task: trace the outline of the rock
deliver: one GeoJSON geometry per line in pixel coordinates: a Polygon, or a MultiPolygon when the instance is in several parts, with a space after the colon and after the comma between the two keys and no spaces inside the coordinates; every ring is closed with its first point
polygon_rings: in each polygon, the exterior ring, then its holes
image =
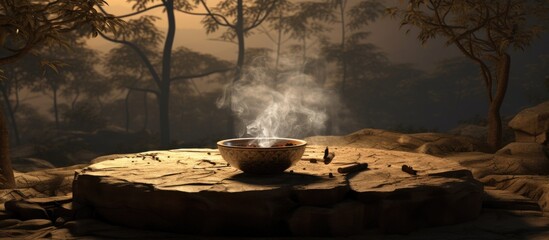
{"type": "Polygon", "coordinates": [[[80,209],[94,213],[98,217],[119,225],[143,229],[174,231],[195,234],[234,235],[282,235],[290,233],[306,236],[338,236],[351,235],[362,231],[356,226],[372,226],[388,232],[406,232],[422,227],[463,222],[478,216],[482,202],[482,185],[471,178],[471,173],[456,163],[429,155],[377,149],[329,146],[337,155],[329,165],[311,162],[306,158],[322,158],[325,146],[308,146],[302,160],[282,174],[263,176],[248,175],[227,165],[215,149],[184,149],[127,154],[91,165],[80,171],[74,181],[74,203],[76,215],[89,216],[79,213],[80,209]],[[355,163],[368,163],[368,169],[347,174],[338,173],[336,169],[355,163]],[[411,166],[419,172],[416,177],[400,170],[403,164],[411,166]],[[407,221],[397,226],[398,216],[407,216],[407,221]],[[322,215],[330,220],[316,226],[322,215]],[[389,216],[382,223],[376,219],[385,215],[389,216]],[[416,206],[422,210],[426,214],[417,214],[416,206]],[[410,198],[416,201],[410,206],[410,198]]]}
{"type": "Polygon", "coordinates": [[[32,219],[28,220],[19,222],[18,223],[5,228],[6,229],[11,229],[30,230],[35,230],[49,227],[53,226],[52,222],[50,220],[44,219],[32,219]]]}
{"type": "Polygon", "coordinates": [[[35,219],[50,219],[45,209],[38,204],[34,203],[29,203],[21,200],[17,201],[13,200],[5,203],[6,212],[12,216],[18,219],[24,220],[35,219]]]}
{"type": "Polygon", "coordinates": [[[527,108],[521,111],[509,122],[509,126],[515,131],[515,140],[518,142],[536,142],[542,144],[547,144],[547,133],[549,129],[549,102],[545,102],[533,107],[527,108]]]}
{"type": "MultiPolygon", "coordinates": [[[[130,228],[110,224],[94,219],[82,219],[80,220],[70,221],[64,224],[62,229],[70,230],[68,233],[65,232],[60,239],[66,239],[67,234],[69,239],[112,239],[189,239],[193,239],[195,238],[188,235],[183,235],[175,233],[158,231],[148,231],[140,229],[130,228]]],[[[210,239],[206,237],[202,239],[210,239]]]]}
{"type": "Polygon", "coordinates": [[[22,221],[18,219],[5,219],[0,221],[0,229],[7,228],[21,223],[22,221]]]}
{"type": "Polygon", "coordinates": [[[481,179],[481,181],[489,185],[495,186],[497,189],[504,190],[514,193],[518,194],[531,199],[537,202],[541,209],[545,214],[549,214],[549,176],[523,175],[490,175],[481,179]]]}
{"type": "Polygon", "coordinates": [[[482,141],[466,136],[459,136],[441,133],[427,133],[405,134],[376,129],[363,129],[345,136],[318,136],[310,137],[305,139],[308,143],[313,145],[334,146],[359,147],[364,148],[373,148],[387,150],[397,150],[402,151],[423,153],[435,155],[446,155],[458,152],[488,151],[489,147],[482,141]]]}
{"type": "Polygon", "coordinates": [[[0,220],[3,220],[12,218],[13,217],[9,214],[4,211],[6,210],[2,210],[1,212],[0,210],[0,220]]]}
{"type": "Polygon", "coordinates": [[[27,172],[40,170],[49,169],[55,168],[55,166],[49,162],[45,160],[36,158],[14,158],[16,159],[12,159],[12,166],[14,170],[21,172],[27,172]]]}
{"type": "Polygon", "coordinates": [[[549,166],[548,149],[543,145],[536,143],[515,142],[509,144],[495,153],[493,161],[495,170],[494,173],[506,175],[508,174],[525,175],[530,175],[535,174],[544,175],[549,174],[549,166]]]}
{"type": "MultiPolygon", "coordinates": [[[[367,204],[365,215],[368,220],[367,225],[380,227],[383,232],[390,233],[408,233],[421,227],[453,224],[474,219],[480,214],[483,188],[481,184],[467,177],[463,178],[448,179],[440,177],[419,176],[412,180],[400,182],[396,180],[394,184],[386,184],[376,181],[372,181],[372,176],[365,175],[360,181],[353,182],[353,188],[357,193],[357,198],[367,204]],[[440,188],[441,184],[447,187],[440,188]],[[372,188],[376,191],[367,190],[372,188]]],[[[396,171],[394,177],[399,178],[396,171]]]]}
{"type": "Polygon", "coordinates": [[[489,154],[477,152],[458,153],[443,157],[449,161],[456,162],[470,170],[473,174],[475,178],[479,179],[489,175],[544,175],[549,174],[549,167],[548,148],[538,143],[513,142],[499,150],[494,154],[489,154]]]}
{"type": "Polygon", "coordinates": [[[20,188],[16,189],[0,189],[0,204],[12,200],[19,200],[31,197],[46,197],[48,196],[44,194],[40,192],[39,192],[32,188],[20,188]]]}
{"type": "Polygon", "coordinates": [[[71,219],[73,218],[74,213],[72,210],[71,201],[72,203],[72,194],[67,195],[42,198],[32,198],[24,200],[24,202],[33,204],[37,204],[41,207],[45,209],[48,213],[49,219],[54,220],[58,218],[71,219]]]}
{"type": "Polygon", "coordinates": [[[329,208],[325,207],[321,207],[303,206],[294,211],[288,222],[291,231],[294,236],[346,236],[355,235],[361,232],[364,224],[363,218],[364,216],[364,205],[359,202],[353,201],[346,201],[329,208]]]}
{"type": "Polygon", "coordinates": [[[487,135],[487,127],[485,126],[475,125],[471,124],[467,124],[465,125],[459,125],[458,127],[454,128],[449,131],[450,134],[465,136],[467,136],[483,141],[486,139],[487,135]]]}
{"type": "MultiPolygon", "coordinates": [[[[75,171],[87,166],[87,165],[76,165],[68,167],[49,169],[24,173],[15,172],[15,176],[16,184],[18,189],[12,191],[11,197],[4,195],[5,199],[0,198],[0,202],[4,202],[13,199],[31,198],[36,197],[62,196],[72,192],[72,181],[74,177],[75,171]]],[[[1,193],[4,190],[0,190],[1,193]]]]}
{"type": "Polygon", "coordinates": [[[496,154],[503,155],[501,154],[518,155],[547,155],[549,150],[544,145],[536,143],[535,143],[514,142],[507,145],[501,149],[496,152],[496,154]]]}
{"type": "Polygon", "coordinates": [[[91,160],[90,163],[93,164],[109,160],[112,160],[124,157],[128,154],[112,154],[110,155],[106,155],[97,157],[91,160]]]}
{"type": "Polygon", "coordinates": [[[537,202],[531,199],[506,190],[500,190],[493,187],[485,187],[485,196],[483,202],[483,208],[498,209],[516,210],[537,211],[541,211],[540,207],[537,202]]]}

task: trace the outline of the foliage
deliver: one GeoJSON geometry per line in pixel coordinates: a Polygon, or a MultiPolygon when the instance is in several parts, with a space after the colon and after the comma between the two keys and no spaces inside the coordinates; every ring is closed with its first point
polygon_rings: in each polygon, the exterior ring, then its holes
{"type": "Polygon", "coordinates": [[[510,49],[523,50],[543,31],[543,24],[549,14],[549,2],[541,0],[526,1],[518,0],[500,1],[496,0],[478,1],[434,0],[410,0],[405,8],[394,7],[387,10],[391,15],[400,17],[402,26],[410,25],[419,28],[418,39],[424,44],[430,39],[442,36],[447,39],[447,44],[455,45],[464,55],[479,65],[489,101],[488,114],[488,132],[487,141],[494,151],[500,147],[502,140],[502,127],[500,111],[508,86],[511,57],[509,53],[510,49]]]}
{"type": "Polygon", "coordinates": [[[117,28],[121,26],[122,22],[112,16],[98,12],[95,7],[107,4],[104,0],[75,1],[69,0],[46,0],[42,1],[26,0],[2,0],[0,3],[0,22],[2,26],[0,37],[0,43],[2,46],[2,51],[0,59],[0,65],[12,62],[19,59],[27,53],[33,50],[36,46],[47,45],[65,44],[65,38],[63,34],[76,31],[83,35],[90,36],[96,36],[99,31],[110,32],[116,32],[117,28]]]}
{"type": "MultiPolygon", "coordinates": [[[[62,45],[66,44],[64,33],[76,31],[81,34],[91,36],[97,35],[99,31],[115,32],[122,22],[110,15],[98,12],[95,8],[105,4],[104,0],[75,1],[71,0],[45,0],[41,1],[29,0],[0,0],[0,7],[0,42],[1,46],[0,53],[0,66],[17,61],[36,48],[41,46],[62,45]]],[[[0,156],[0,168],[3,186],[9,188],[15,187],[15,182],[9,156],[8,136],[3,117],[0,122],[1,137],[0,156]]],[[[45,63],[54,69],[56,68],[52,63],[45,63]]]]}
{"type": "Polygon", "coordinates": [[[221,1],[213,8],[208,7],[208,6],[204,0],[199,0],[208,11],[208,15],[201,20],[205,28],[207,33],[213,33],[218,31],[222,27],[226,27],[226,31],[221,35],[221,39],[229,41],[234,41],[237,37],[239,13],[239,1],[242,1],[242,20],[243,18],[242,32],[246,35],[251,34],[251,30],[259,26],[278,5],[283,5],[287,0],[255,0],[243,2],[242,0],[237,1],[231,0],[225,0],[221,1]]]}
{"type": "Polygon", "coordinates": [[[107,124],[106,120],[101,113],[99,108],[96,105],[89,101],[84,101],[79,103],[71,108],[69,108],[63,113],[65,128],[69,130],[74,130],[91,132],[98,129],[105,127],[107,124]]]}

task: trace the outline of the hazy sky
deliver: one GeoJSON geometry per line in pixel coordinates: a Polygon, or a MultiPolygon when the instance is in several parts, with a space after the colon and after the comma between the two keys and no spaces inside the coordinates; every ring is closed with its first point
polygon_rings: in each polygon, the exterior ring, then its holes
{"type": "MultiPolygon", "coordinates": [[[[389,58],[395,62],[402,63],[415,63],[415,66],[425,69],[429,69],[434,63],[443,59],[458,55],[458,51],[451,47],[447,47],[440,41],[431,41],[425,46],[421,46],[413,33],[406,35],[404,30],[399,29],[399,22],[388,17],[384,17],[369,26],[369,31],[371,32],[370,41],[388,54],[389,58]]],[[[237,52],[237,48],[235,44],[212,40],[216,36],[207,36],[200,22],[202,16],[194,16],[181,13],[176,13],[176,25],[177,29],[176,33],[175,46],[183,46],[193,50],[208,53],[227,60],[235,60],[237,52]]],[[[132,13],[131,4],[121,0],[114,1],[110,0],[107,10],[116,15],[132,13]]],[[[256,34],[247,38],[247,47],[261,47],[274,48],[274,44],[265,36],[261,34],[256,34]]],[[[156,22],[159,29],[164,30],[167,28],[165,13],[162,12],[162,7],[148,12],[145,14],[154,15],[161,18],[156,22]]],[[[99,38],[89,41],[90,46],[105,52],[115,45],[99,38]]],[[[332,35],[334,40],[337,40],[340,34],[339,29],[335,28],[327,34],[332,35]]],[[[220,0],[207,0],[209,5],[213,6],[220,0]]],[[[195,12],[204,12],[203,8],[197,8],[195,12]]]]}

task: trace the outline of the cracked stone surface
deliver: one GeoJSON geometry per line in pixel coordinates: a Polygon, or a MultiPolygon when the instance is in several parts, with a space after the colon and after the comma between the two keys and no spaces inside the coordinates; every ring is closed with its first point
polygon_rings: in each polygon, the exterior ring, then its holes
{"type": "Polygon", "coordinates": [[[441,156],[458,152],[472,152],[477,151],[484,152],[489,150],[489,147],[483,142],[471,137],[440,133],[421,133],[407,134],[378,129],[366,128],[344,136],[313,136],[305,139],[308,143],[317,145],[371,148],[387,150],[393,150],[422,153],[441,156]]]}
{"type": "Polygon", "coordinates": [[[266,176],[251,176],[229,166],[214,149],[182,149],[122,155],[105,156],[78,173],[73,185],[74,204],[79,209],[87,209],[98,217],[112,223],[145,229],[220,235],[242,234],[250,235],[339,236],[353,235],[365,229],[375,228],[387,233],[406,233],[420,228],[460,223],[474,219],[481,213],[483,185],[473,179],[470,171],[454,162],[424,154],[366,148],[336,147],[329,149],[337,154],[331,164],[326,165],[315,159],[322,159],[325,146],[308,146],[302,160],[282,174],[266,176]],[[365,171],[343,174],[338,173],[338,168],[356,163],[369,163],[369,168],[365,171]],[[405,164],[417,169],[417,175],[406,174],[400,168],[405,164]]]}

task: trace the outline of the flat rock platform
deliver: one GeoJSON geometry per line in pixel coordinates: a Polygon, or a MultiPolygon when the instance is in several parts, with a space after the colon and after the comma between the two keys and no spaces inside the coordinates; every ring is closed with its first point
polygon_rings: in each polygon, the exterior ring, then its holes
{"type": "Polygon", "coordinates": [[[329,148],[335,155],[333,161],[327,165],[322,162],[325,146],[308,146],[301,161],[283,173],[265,176],[249,175],[228,165],[221,157],[216,149],[180,149],[107,156],[96,159],[96,163],[77,172],[73,184],[73,204],[77,216],[87,217],[91,216],[114,224],[143,229],[168,231],[192,234],[251,236],[348,236],[375,229],[385,233],[408,233],[419,228],[454,224],[475,219],[480,215],[483,195],[483,185],[474,179],[470,171],[451,161],[425,154],[366,148],[340,147],[329,148]],[[338,169],[358,163],[368,163],[368,170],[339,174],[338,169]],[[402,171],[402,165],[407,165],[418,171],[416,175],[402,171]]]}

